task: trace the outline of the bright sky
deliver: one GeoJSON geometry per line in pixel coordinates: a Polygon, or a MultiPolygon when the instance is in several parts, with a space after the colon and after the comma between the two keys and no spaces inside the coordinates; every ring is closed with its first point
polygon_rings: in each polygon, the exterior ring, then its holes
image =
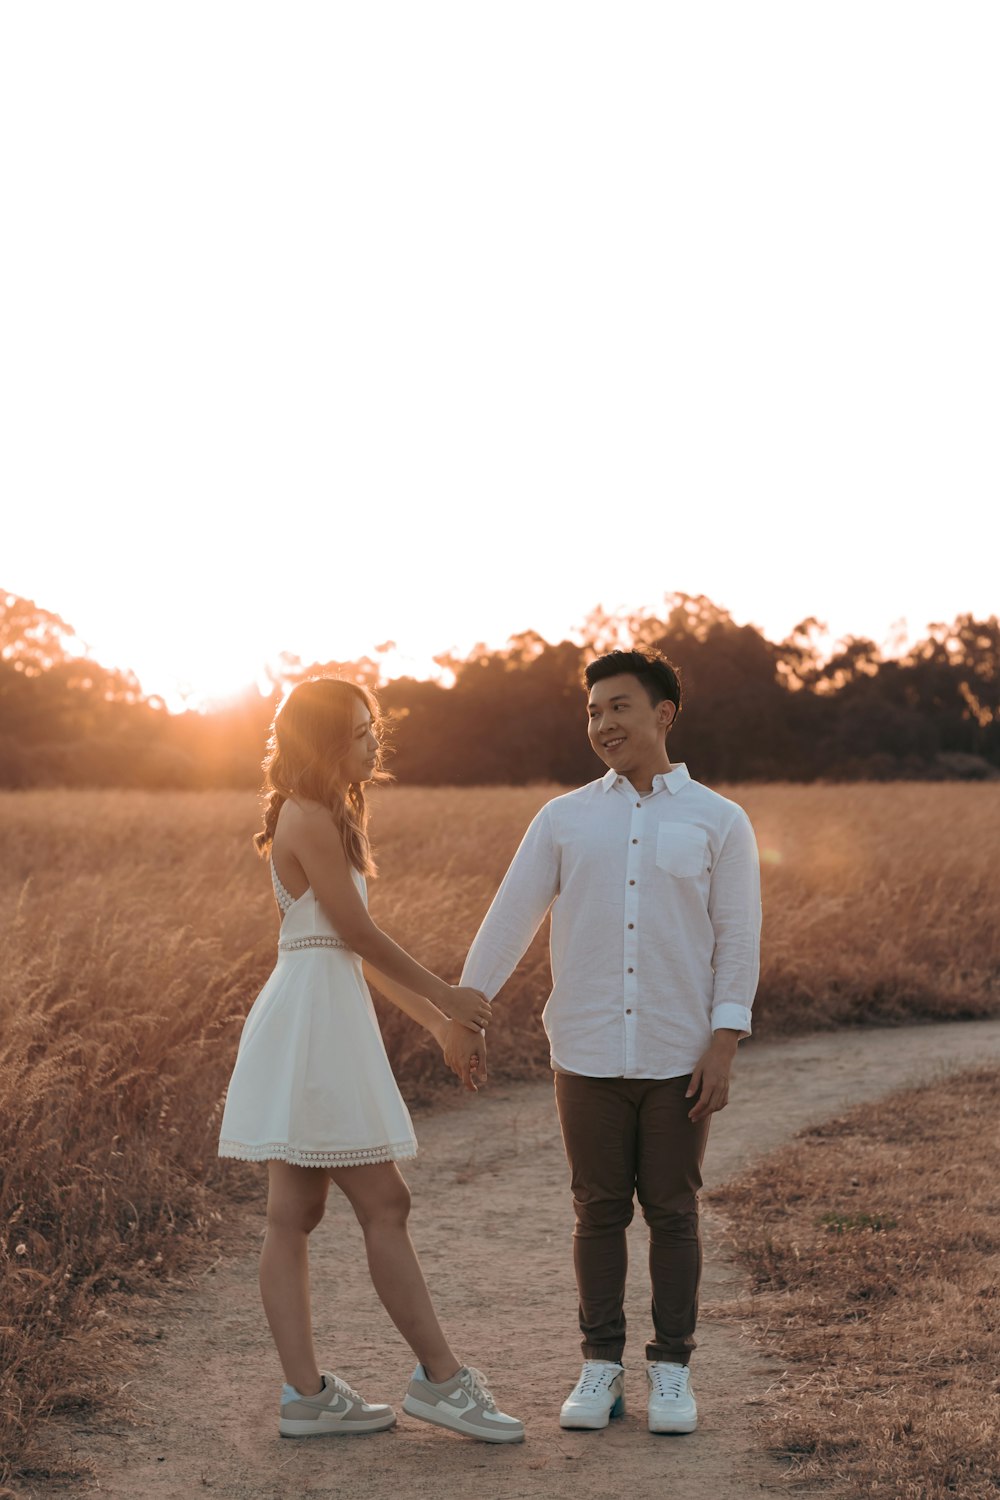
{"type": "Polygon", "coordinates": [[[901,617],[915,639],[929,622],[999,610],[1000,204],[998,193],[1000,11],[994,3],[590,3],[580,0],[343,3],[35,2],[0,11],[0,400],[2,404],[0,585],[64,615],[102,661],[135,669],[147,691],[200,698],[240,687],[285,649],[309,659],[349,658],[394,639],[397,670],[533,627],[552,640],[572,632],[594,605],[655,607],[667,592],[701,593],[778,639],[807,614],[883,642],[901,617]]]}

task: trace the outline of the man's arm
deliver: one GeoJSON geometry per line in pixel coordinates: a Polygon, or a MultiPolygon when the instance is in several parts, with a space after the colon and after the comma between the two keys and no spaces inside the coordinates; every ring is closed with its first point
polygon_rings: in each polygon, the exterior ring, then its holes
{"type": "Polygon", "coordinates": [[[708,908],[715,939],[713,959],[714,983],[711,1021],[713,1032],[723,1029],[735,1030],[740,1038],[751,1033],[751,1010],[758,982],[761,914],[759,862],[756,840],[748,817],[740,810],[727,835],[711,875],[708,908]]]}
{"type": "Polygon", "coordinates": [[[751,1010],[759,975],[759,945],[761,920],[759,863],[756,841],[748,817],[741,811],[730,828],[711,876],[708,908],[715,936],[713,961],[714,987],[711,1019],[713,1040],[694,1068],[685,1097],[698,1099],[688,1116],[693,1123],[727,1106],[731,1069],[739,1041],[751,1032],[751,1010]]]}
{"type": "Polygon", "coordinates": [[[472,944],[462,972],[460,984],[481,991],[490,1001],[508,979],[527,949],[559,889],[559,855],[552,836],[551,819],[547,806],[541,809],[529,826],[472,944]]]}

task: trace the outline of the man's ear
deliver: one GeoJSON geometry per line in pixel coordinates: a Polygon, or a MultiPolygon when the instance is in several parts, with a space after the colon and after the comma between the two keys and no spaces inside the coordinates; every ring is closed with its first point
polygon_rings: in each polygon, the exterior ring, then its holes
{"type": "Polygon", "coordinates": [[[659,705],[659,720],[662,726],[665,730],[672,726],[676,715],[676,706],[670,699],[664,699],[659,705]]]}

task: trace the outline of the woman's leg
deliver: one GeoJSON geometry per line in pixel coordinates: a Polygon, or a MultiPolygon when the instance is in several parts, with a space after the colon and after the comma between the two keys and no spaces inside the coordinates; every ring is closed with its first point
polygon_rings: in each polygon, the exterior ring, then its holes
{"type": "Polygon", "coordinates": [[[308,1236],[323,1217],[330,1178],[328,1170],[295,1166],[279,1161],[269,1161],[267,1227],[260,1259],[259,1278],[262,1301],[287,1382],[304,1395],[315,1395],[323,1385],[314,1350],[310,1306],[308,1255],[308,1236]]]}
{"type": "Polygon", "coordinates": [[[333,1169],[329,1175],[348,1198],[364,1233],[368,1262],[374,1288],[390,1317],[421,1363],[429,1380],[437,1384],[446,1381],[461,1367],[439,1325],[407,1227],[411,1196],[404,1179],[394,1163],[333,1169]]]}

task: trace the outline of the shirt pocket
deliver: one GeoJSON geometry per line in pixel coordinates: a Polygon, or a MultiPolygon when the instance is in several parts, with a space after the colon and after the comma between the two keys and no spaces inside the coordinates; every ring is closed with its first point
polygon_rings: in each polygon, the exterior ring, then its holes
{"type": "Polygon", "coordinates": [[[695,825],[664,823],[659,826],[657,834],[656,861],[658,868],[673,876],[691,878],[704,873],[708,865],[708,846],[705,832],[695,825]]]}

